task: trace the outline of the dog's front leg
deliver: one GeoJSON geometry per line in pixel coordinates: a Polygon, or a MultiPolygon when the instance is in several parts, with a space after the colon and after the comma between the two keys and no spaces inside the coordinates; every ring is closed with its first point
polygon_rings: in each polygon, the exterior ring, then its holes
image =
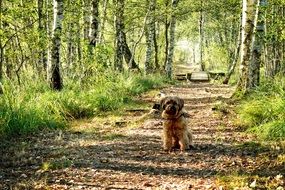
{"type": "Polygon", "coordinates": [[[163,149],[166,151],[170,151],[172,147],[172,135],[170,131],[164,127],[163,134],[163,149]]]}
{"type": "Polygon", "coordinates": [[[189,140],[187,134],[184,133],[182,134],[178,137],[179,139],[180,150],[183,151],[184,151],[190,147],[188,147],[189,145],[189,140]]]}

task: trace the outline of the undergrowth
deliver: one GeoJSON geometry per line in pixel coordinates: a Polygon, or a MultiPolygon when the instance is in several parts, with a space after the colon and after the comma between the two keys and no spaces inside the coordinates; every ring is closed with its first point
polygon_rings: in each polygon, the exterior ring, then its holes
{"type": "Polygon", "coordinates": [[[133,97],[153,88],[160,87],[169,82],[166,78],[158,75],[139,76],[128,76],[121,74],[114,75],[106,74],[92,78],[87,81],[76,82],[71,80],[65,82],[65,86],[63,90],[59,92],[52,91],[44,81],[36,83],[32,82],[27,82],[19,86],[15,85],[10,82],[6,82],[2,87],[5,91],[0,97],[0,135],[6,137],[31,133],[39,130],[43,128],[63,128],[67,126],[69,120],[94,116],[105,112],[117,110],[132,102],[133,97]]]}
{"type": "Polygon", "coordinates": [[[285,80],[281,78],[276,78],[275,80],[267,81],[263,82],[261,86],[244,99],[243,99],[241,104],[237,110],[239,117],[238,124],[248,129],[247,131],[255,133],[260,139],[267,140],[285,140],[285,80]]]}

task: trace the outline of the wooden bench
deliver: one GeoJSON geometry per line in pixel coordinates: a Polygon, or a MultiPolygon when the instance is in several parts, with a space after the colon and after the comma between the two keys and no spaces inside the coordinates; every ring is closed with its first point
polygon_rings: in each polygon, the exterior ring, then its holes
{"type": "Polygon", "coordinates": [[[189,80],[193,82],[209,82],[210,78],[208,73],[203,71],[198,71],[200,72],[192,72],[190,75],[189,80]]]}

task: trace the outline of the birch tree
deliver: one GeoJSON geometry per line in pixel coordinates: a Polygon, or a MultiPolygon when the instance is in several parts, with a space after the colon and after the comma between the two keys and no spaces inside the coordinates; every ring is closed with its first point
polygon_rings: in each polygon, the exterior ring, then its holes
{"type": "Polygon", "coordinates": [[[117,0],[116,6],[115,17],[116,36],[115,37],[115,49],[116,47],[115,54],[114,65],[116,70],[123,71],[123,57],[128,65],[129,69],[139,69],[139,68],[133,57],[132,53],[127,43],[127,40],[125,30],[124,17],[124,13],[125,1],[123,0],[117,0]]]}
{"type": "Polygon", "coordinates": [[[115,41],[115,55],[114,64],[115,70],[122,71],[123,69],[123,61],[124,49],[123,38],[124,38],[123,34],[124,26],[123,22],[124,4],[124,0],[117,0],[116,4],[115,19],[115,26],[116,30],[115,41]]]}
{"type": "MultiPolygon", "coordinates": [[[[3,74],[3,70],[4,54],[4,45],[3,41],[2,32],[0,34],[0,95],[2,92],[2,86],[3,74]]],[[[3,9],[3,2],[4,1],[0,0],[0,31],[4,30],[3,29],[2,21],[3,9]]]]}
{"type": "Polygon", "coordinates": [[[146,32],[146,46],[147,44],[146,53],[145,68],[145,72],[147,73],[151,73],[149,72],[152,71],[153,67],[151,64],[151,61],[153,48],[155,36],[155,20],[154,16],[155,4],[155,0],[148,0],[147,2],[149,5],[149,14],[147,18],[147,28],[145,34],[146,32]]]}
{"type": "Polygon", "coordinates": [[[256,8],[256,18],[255,16],[256,22],[255,20],[256,30],[255,35],[253,41],[253,45],[252,60],[250,65],[249,76],[250,76],[249,81],[249,87],[252,88],[259,86],[260,80],[260,74],[261,60],[261,56],[263,44],[264,32],[265,27],[264,24],[263,14],[263,10],[261,10],[261,7],[263,7],[267,4],[266,0],[258,0],[256,8]]]}
{"type": "Polygon", "coordinates": [[[200,56],[201,70],[204,71],[205,69],[205,64],[203,59],[204,49],[204,21],[203,4],[203,0],[201,0],[200,3],[200,10],[199,14],[200,12],[199,21],[199,37],[200,43],[199,41],[200,45],[200,56]]]}
{"type": "Polygon", "coordinates": [[[239,91],[243,93],[246,93],[249,89],[249,69],[252,50],[252,44],[255,26],[254,24],[256,15],[255,9],[256,1],[254,0],[243,0],[242,13],[242,21],[241,42],[241,51],[240,55],[241,57],[240,74],[239,81],[237,87],[237,91],[239,91]]]}
{"type": "MultiPolygon", "coordinates": [[[[169,29],[170,23],[168,18],[168,14],[166,14],[166,16],[164,26],[164,31],[165,45],[164,56],[165,54],[164,66],[163,66],[165,70],[166,68],[168,55],[169,49],[169,29]]],[[[167,10],[169,6],[170,2],[170,0],[165,0],[165,9],[167,10]]]]}
{"type": "Polygon", "coordinates": [[[99,28],[99,0],[92,0],[91,4],[92,6],[92,14],[91,19],[92,17],[90,32],[90,44],[89,44],[91,49],[90,50],[91,54],[92,52],[92,48],[95,48],[98,40],[99,28]]]}
{"type": "Polygon", "coordinates": [[[47,33],[45,29],[45,24],[44,7],[44,0],[38,0],[38,27],[40,52],[39,51],[38,66],[41,72],[44,71],[44,72],[46,76],[47,62],[47,52],[46,41],[47,33]]]}
{"type": "Polygon", "coordinates": [[[83,0],[83,23],[84,21],[83,25],[84,29],[83,28],[84,33],[83,31],[83,37],[85,41],[88,41],[89,39],[90,26],[90,22],[91,18],[90,20],[91,11],[90,6],[91,8],[90,0],[83,0]]]}
{"type": "Polygon", "coordinates": [[[63,14],[63,0],[55,0],[53,1],[54,5],[53,7],[54,17],[53,27],[52,40],[51,61],[51,69],[50,67],[51,73],[50,80],[52,89],[57,90],[61,90],[63,86],[62,81],[60,69],[60,57],[61,37],[62,28],[63,14]]]}
{"type": "Polygon", "coordinates": [[[102,22],[100,28],[100,33],[98,41],[99,43],[103,43],[104,41],[105,23],[106,25],[107,16],[108,0],[104,0],[103,4],[103,8],[102,13],[103,11],[102,20],[101,18],[102,22]]]}
{"type": "Polygon", "coordinates": [[[168,78],[171,78],[172,76],[173,57],[174,53],[175,37],[175,33],[176,19],[175,10],[179,1],[180,0],[172,0],[172,12],[170,21],[169,32],[170,39],[169,40],[169,46],[167,59],[166,68],[166,73],[168,78]]]}

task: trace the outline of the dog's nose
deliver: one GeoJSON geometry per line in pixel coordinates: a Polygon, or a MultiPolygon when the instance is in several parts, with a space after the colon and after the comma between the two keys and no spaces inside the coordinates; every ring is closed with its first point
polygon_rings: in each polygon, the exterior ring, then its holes
{"type": "Polygon", "coordinates": [[[172,111],[176,111],[176,108],[173,106],[171,106],[170,110],[172,111]]]}

